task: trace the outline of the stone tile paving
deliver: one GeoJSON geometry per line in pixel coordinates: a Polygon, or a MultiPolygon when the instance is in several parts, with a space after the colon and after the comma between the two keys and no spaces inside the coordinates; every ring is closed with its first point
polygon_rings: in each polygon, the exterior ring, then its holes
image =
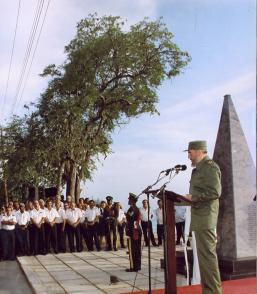
{"type": "MultiPolygon", "coordinates": [[[[92,294],[105,293],[117,294],[127,292],[148,289],[148,252],[145,248],[142,253],[142,270],[137,273],[128,273],[124,271],[129,265],[128,256],[126,249],[113,252],[88,252],[59,254],[55,255],[51,254],[43,256],[42,255],[27,257],[19,257],[18,260],[27,278],[35,293],[39,294],[76,293],[92,294]],[[116,276],[119,280],[117,284],[110,284],[110,275],[116,276]]],[[[160,260],[163,256],[163,248],[151,247],[151,267],[152,289],[164,288],[164,272],[160,267],[160,260]]],[[[183,276],[177,275],[177,285],[185,285],[185,279],[183,276]]]]}

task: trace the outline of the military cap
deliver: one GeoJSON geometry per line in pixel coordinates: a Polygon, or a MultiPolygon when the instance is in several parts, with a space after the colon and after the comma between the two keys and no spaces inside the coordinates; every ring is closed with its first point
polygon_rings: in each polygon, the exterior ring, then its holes
{"type": "Polygon", "coordinates": [[[202,141],[198,140],[200,141],[193,141],[189,142],[188,147],[188,149],[186,150],[183,151],[196,150],[200,150],[207,151],[207,143],[206,141],[202,141]]]}
{"type": "Polygon", "coordinates": [[[106,196],[106,200],[108,201],[113,200],[113,197],[109,195],[110,196],[106,196]]]}
{"type": "Polygon", "coordinates": [[[136,203],[138,199],[137,195],[135,195],[135,194],[130,192],[129,195],[129,199],[131,199],[135,201],[136,203]]]}

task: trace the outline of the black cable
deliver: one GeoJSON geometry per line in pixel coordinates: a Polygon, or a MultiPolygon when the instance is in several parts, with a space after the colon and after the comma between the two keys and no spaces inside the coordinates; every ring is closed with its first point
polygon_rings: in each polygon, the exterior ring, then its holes
{"type": "Polygon", "coordinates": [[[11,113],[13,113],[18,97],[20,90],[24,77],[25,72],[27,67],[28,61],[30,56],[36,33],[39,21],[42,11],[44,3],[44,0],[38,0],[38,2],[34,19],[30,34],[29,40],[27,46],[24,58],[19,80],[18,85],[16,89],[16,92],[13,104],[11,113]]]}
{"type": "Polygon", "coordinates": [[[40,28],[40,32],[39,32],[35,47],[33,53],[30,64],[23,86],[23,88],[21,94],[17,103],[17,108],[22,98],[24,91],[24,90],[26,86],[29,74],[32,66],[37,48],[42,31],[45,21],[47,13],[49,6],[51,0],[48,0],[47,7],[46,7],[42,23],[40,28]]]}
{"type": "Polygon", "coordinates": [[[13,41],[11,55],[9,66],[7,80],[4,94],[3,99],[3,106],[1,110],[2,113],[4,113],[4,112],[6,97],[8,89],[9,82],[11,70],[12,64],[13,55],[14,51],[16,36],[18,24],[19,16],[20,12],[20,8],[21,0],[19,0],[18,9],[16,20],[16,23],[15,28],[13,41]]]}

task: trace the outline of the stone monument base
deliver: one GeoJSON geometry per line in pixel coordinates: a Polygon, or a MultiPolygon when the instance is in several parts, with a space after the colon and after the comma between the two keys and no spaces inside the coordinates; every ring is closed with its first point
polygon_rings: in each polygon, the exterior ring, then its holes
{"type": "Polygon", "coordinates": [[[219,259],[219,263],[221,279],[224,280],[231,280],[244,278],[249,277],[255,277],[256,275],[256,258],[254,257],[250,257],[246,258],[243,258],[232,260],[219,259]]]}
{"type": "MultiPolygon", "coordinates": [[[[177,273],[180,274],[187,276],[186,275],[186,266],[185,262],[184,251],[176,251],[176,259],[177,273]]],[[[188,256],[189,269],[190,273],[190,277],[192,277],[193,258],[193,256],[192,249],[188,249],[190,250],[187,250],[188,256]]],[[[160,259],[160,266],[163,270],[165,267],[164,259],[160,259]]]]}
{"type": "MultiPolygon", "coordinates": [[[[250,277],[256,277],[256,257],[250,258],[244,258],[233,260],[219,259],[219,264],[221,279],[222,281],[240,279],[250,277]]],[[[177,273],[179,274],[186,275],[186,268],[184,255],[184,251],[176,251],[177,273]]],[[[190,278],[192,277],[193,257],[191,248],[188,252],[188,258],[190,274],[190,278]]],[[[160,265],[163,270],[165,267],[164,259],[160,259],[160,265]]]]}

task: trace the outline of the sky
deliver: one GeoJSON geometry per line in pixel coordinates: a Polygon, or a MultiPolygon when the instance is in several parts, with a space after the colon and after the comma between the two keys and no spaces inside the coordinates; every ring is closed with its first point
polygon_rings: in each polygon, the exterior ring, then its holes
{"type": "MultiPolygon", "coordinates": [[[[116,130],[113,136],[112,154],[98,163],[98,169],[93,174],[93,181],[83,184],[82,196],[101,200],[107,195],[112,195],[115,201],[120,201],[127,208],[127,197],[129,192],[139,193],[156,180],[160,171],[178,164],[187,164],[188,170],[179,173],[166,187],[184,195],[188,192],[191,169],[187,154],[182,152],[191,140],[208,140],[209,155],[212,156],[219,124],[224,95],[230,94],[242,125],[252,156],[255,162],[256,81],[256,5],[254,0],[118,0],[93,1],[85,0],[53,0],[44,2],[42,17],[38,27],[35,40],[39,40],[35,51],[35,43],[32,47],[31,56],[35,52],[30,71],[26,70],[24,79],[19,83],[34,16],[38,1],[34,0],[20,0],[20,9],[8,85],[7,84],[19,0],[0,0],[0,24],[1,28],[0,37],[0,122],[5,123],[14,114],[21,115],[32,110],[25,109],[23,105],[37,100],[47,85],[47,80],[38,76],[48,64],[61,64],[65,59],[64,48],[75,35],[77,22],[91,13],[97,12],[99,16],[106,15],[118,15],[127,21],[127,28],[146,17],[155,20],[162,16],[168,28],[174,35],[173,41],[183,50],[187,51],[193,59],[179,76],[170,81],[165,81],[158,90],[159,101],[157,107],[161,115],[143,115],[130,121],[128,125],[116,130]],[[46,14],[44,24],[42,20],[46,10],[46,14]],[[43,23],[40,37],[39,32],[43,23]]],[[[151,204],[156,207],[156,200],[152,200],[151,204]]]]}

